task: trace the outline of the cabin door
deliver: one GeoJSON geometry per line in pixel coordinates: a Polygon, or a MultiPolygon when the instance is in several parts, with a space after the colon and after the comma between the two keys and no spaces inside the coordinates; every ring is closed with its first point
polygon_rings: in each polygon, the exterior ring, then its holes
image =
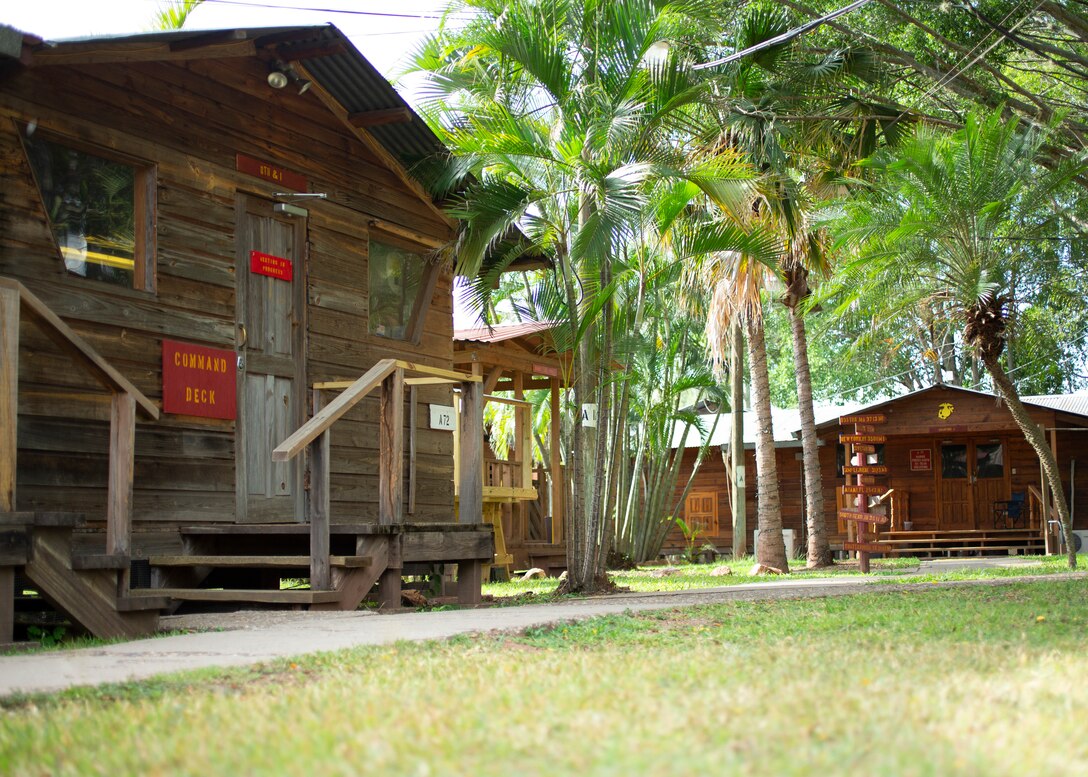
{"type": "Polygon", "coordinates": [[[941,463],[938,480],[938,489],[940,497],[940,530],[992,529],[993,503],[1008,498],[1009,488],[1005,459],[1006,450],[1002,440],[946,442],[941,444],[941,463]]]}
{"type": "Polygon", "coordinates": [[[238,203],[237,298],[236,306],[239,355],[239,412],[236,441],[237,497],[239,521],[301,521],[304,517],[301,462],[274,463],[271,458],[272,450],[303,423],[304,343],[303,339],[305,219],[275,213],[271,202],[243,195],[238,203]]]}

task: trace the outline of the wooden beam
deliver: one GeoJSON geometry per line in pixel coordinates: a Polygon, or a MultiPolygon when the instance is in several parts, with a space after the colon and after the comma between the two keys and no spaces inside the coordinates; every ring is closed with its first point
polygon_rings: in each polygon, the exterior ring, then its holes
{"type": "Polygon", "coordinates": [[[344,53],[346,48],[342,41],[332,41],[325,43],[313,45],[293,46],[289,44],[282,44],[276,47],[276,54],[281,60],[291,63],[307,59],[317,59],[344,53]]]}
{"type": "Polygon", "coordinates": [[[170,51],[175,53],[189,51],[207,46],[247,40],[247,36],[244,30],[219,30],[171,41],[168,47],[170,51]]]}
{"type": "Polygon", "coordinates": [[[159,408],[123,376],[51,310],[42,300],[32,293],[20,282],[7,278],[0,278],[0,287],[16,290],[21,298],[24,312],[31,316],[47,336],[84,366],[108,389],[131,394],[140,408],[153,420],[159,419],[159,408]]]}
{"type": "Polygon", "coordinates": [[[15,511],[16,494],[19,346],[19,327],[20,297],[19,290],[8,286],[0,286],[0,514],[15,511]]]}
{"type": "Polygon", "coordinates": [[[417,243],[433,249],[440,249],[451,244],[453,238],[443,239],[394,223],[378,219],[371,219],[367,222],[370,229],[379,231],[417,243]]]}
{"type": "Polygon", "coordinates": [[[407,513],[412,516],[415,512],[417,484],[417,435],[418,413],[418,388],[414,385],[409,385],[409,420],[408,424],[409,434],[408,498],[407,513]]]}
{"type": "Polygon", "coordinates": [[[501,366],[495,366],[489,370],[484,381],[483,388],[485,395],[490,395],[495,389],[504,372],[505,368],[501,366]]]}
{"type": "Polygon", "coordinates": [[[402,360],[396,360],[395,365],[407,372],[411,372],[426,376],[441,377],[454,380],[461,382],[482,382],[483,378],[477,375],[460,372],[402,360]]]}
{"type": "Polygon", "coordinates": [[[441,265],[437,260],[426,264],[421,287],[416,297],[407,327],[407,339],[414,345],[421,345],[427,314],[430,309],[436,287],[442,271],[441,265]]]}
{"type": "Polygon", "coordinates": [[[378,386],[393,372],[398,369],[398,363],[391,359],[383,359],[378,362],[325,407],[286,439],[272,452],[273,461],[287,461],[296,456],[340,418],[348,412],[371,391],[378,386]]]}
{"type": "Polygon", "coordinates": [[[127,393],[115,393],[112,398],[111,411],[106,546],[106,554],[130,554],[130,545],[132,522],[134,462],[135,456],[135,420],[136,406],[134,397],[127,393]]]}
{"type": "Polygon", "coordinates": [[[458,490],[459,504],[459,521],[463,524],[481,523],[483,516],[483,480],[482,476],[483,458],[483,411],[482,386],[478,383],[465,381],[462,385],[461,395],[462,403],[459,421],[459,486],[458,490]]]}
{"type": "Polygon", "coordinates": [[[398,123],[407,123],[413,120],[413,112],[407,107],[398,107],[351,113],[347,117],[348,122],[354,127],[363,128],[398,123]]]}
{"type": "Polygon", "coordinates": [[[222,59],[254,56],[257,50],[254,41],[244,39],[232,39],[185,48],[182,41],[166,42],[128,42],[110,44],[107,40],[88,43],[62,44],[54,47],[35,50],[32,55],[31,66],[36,67],[66,65],[77,65],[173,61],[183,61],[201,59],[222,59]]]}
{"type": "Polygon", "coordinates": [[[433,377],[415,377],[411,378],[406,378],[405,382],[407,386],[450,385],[455,384],[459,385],[461,381],[449,378],[433,377]]]}
{"type": "Polygon", "coordinates": [[[553,377],[548,375],[534,373],[534,365],[540,365],[551,369],[562,370],[562,364],[553,356],[540,355],[527,352],[520,354],[496,344],[478,343],[462,350],[455,350],[453,356],[453,364],[478,363],[485,365],[500,365],[508,369],[518,369],[529,375],[537,375],[542,378],[553,377]]]}
{"type": "Polygon", "coordinates": [[[551,502],[552,522],[551,541],[554,545],[563,542],[564,536],[563,532],[564,500],[565,492],[562,474],[561,441],[560,379],[553,376],[550,380],[551,385],[550,404],[551,415],[550,424],[550,465],[552,479],[551,502]]]}
{"type": "Polygon", "coordinates": [[[398,525],[403,523],[403,463],[404,391],[404,369],[398,368],[382,383],[380,418],[379,445],[379,523],[383,525],[398,525]]]}
{"type": "Polygon", "coordinates": [[[451,217],[439,206],[421,184],[409,175],[402,163],[398,160],[366,130],[352,125],[348,119],[348,112],[302,64],[296,64],[295,68],[300,75],[313,83],[310,92],[316,95],[337,118],[380,160],[436,215],[452,230],[456,230],[458,226],[457,221],[451,217]]]}

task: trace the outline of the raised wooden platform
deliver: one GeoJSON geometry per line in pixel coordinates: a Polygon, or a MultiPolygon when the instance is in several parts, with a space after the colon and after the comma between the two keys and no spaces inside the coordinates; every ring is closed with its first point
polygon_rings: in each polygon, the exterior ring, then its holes
{"type": "Polygon", "coordinates": [[[977,555],[1007,555],[1011,553],[1034,554],[1046,552],[1044,541],[1038,531],[1029,529],[986,529],[982,530],[922,530],[881,532],[879,544],[888,546],[888,554],[896,556],[972,554],[977,555]]]}

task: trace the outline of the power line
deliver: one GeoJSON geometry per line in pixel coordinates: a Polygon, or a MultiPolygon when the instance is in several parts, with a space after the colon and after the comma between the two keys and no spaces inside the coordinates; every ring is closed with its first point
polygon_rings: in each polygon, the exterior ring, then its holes
{"type": "Polygon", "coordinates": [[[270,3],[258,2],[254,0],[202,0],[202,3],[210,5],[226,5],[250,7],[274,10],[290,10],[358,16],[412,19],[436,19],[449,18],[463,20],[474,18],[470,15],[418,14],[358,10],[296,5],[282,5],[270,3]]]}

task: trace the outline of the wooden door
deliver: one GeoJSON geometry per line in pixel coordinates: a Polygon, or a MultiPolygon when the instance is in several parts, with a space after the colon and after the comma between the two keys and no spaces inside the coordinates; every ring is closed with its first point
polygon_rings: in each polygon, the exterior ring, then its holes
{"type": "Polygon", "coordinates": [[[1010,487],[1006,462],[1006,448],[1002,440],[993,440],[984,442],[977,442],[973,444],[975,465],[974,476],[974,495],[977,529],[993,529],[993,510],[995,502],[1010,499],[1010,487]]]}
{"type": "Polygon", "coordinates": [[[243,195],[238,203],[237,298],[236,304],[239,353],[239,383],[236,469],[237,508],[240,520],[255,522],[304,520],[301,458],[285,463],[272,462],[271,451],[303,423],[304,353],[304,275],[305,219],[275,213],[271,202],[243,195]]]}
{"type": "Polygon", "coordinates": [[[693,492],[688,495],[685,504],[684,521],[690,531],[697,531],[700,536],[707,537],[717,535],[719,531],[718,518],[718,492],[693,492]]]}
{"type": "Polygon", "coordinates": [[[961,530],[974,528],[974,520],[971,482],[972,474],[971,447],[968,442],[945,442],[940,445],[940,458],[938,470],[938,489],[940,514],[939,525],[940,530],[961,530]]]}

